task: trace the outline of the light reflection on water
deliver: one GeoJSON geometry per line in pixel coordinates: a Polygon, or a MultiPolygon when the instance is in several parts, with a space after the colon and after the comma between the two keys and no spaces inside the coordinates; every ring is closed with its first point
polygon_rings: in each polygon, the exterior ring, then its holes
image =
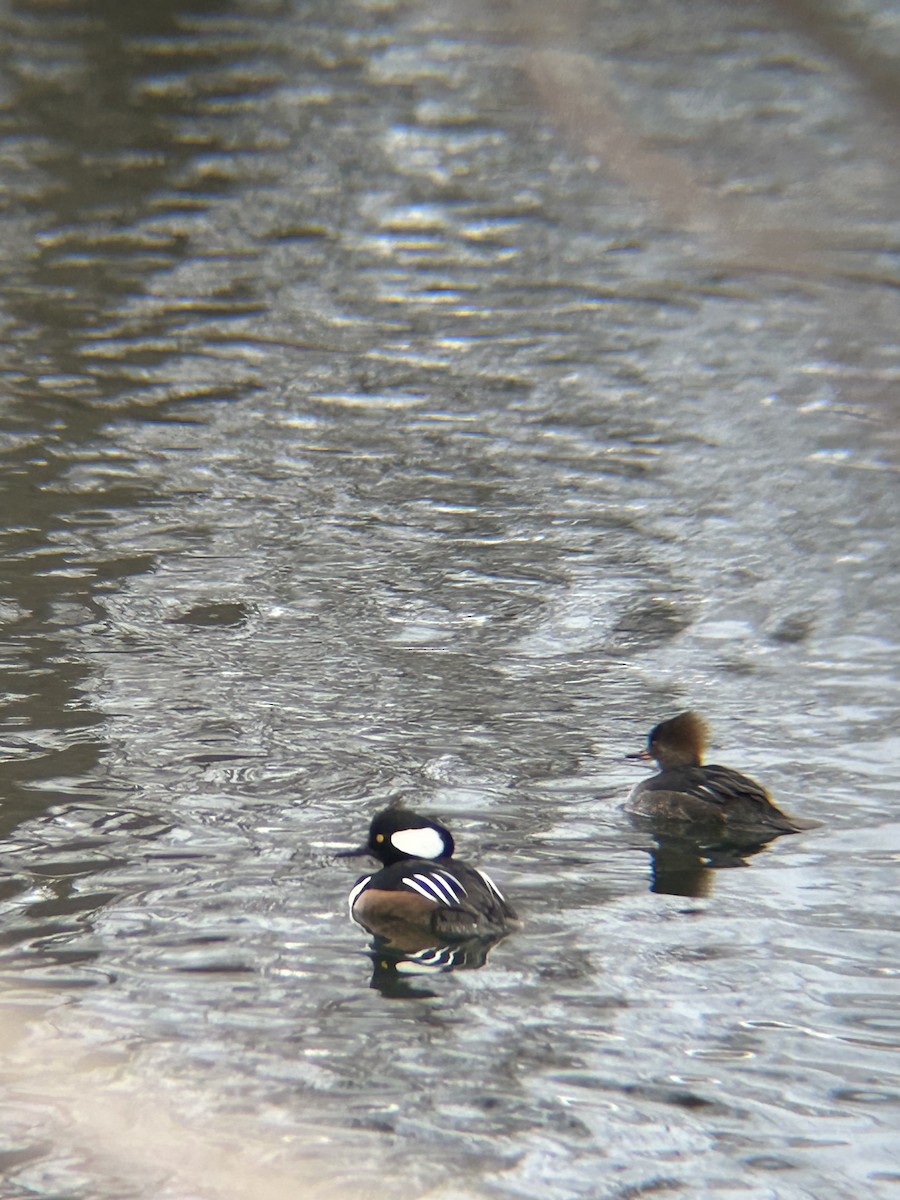
{"type": "Polygon", "coordinates": [[[1,882],[6,1194],[105,1196],[357,1195],[619,1197],[656,1192],[849,1200],[896,1183],[897,1052],[893,788],[896,771],[896,441],[888,405],[897,374],[892,165],[840,72],[768,17],[748,28],[726,5],[703,8],[719,42],[701,44],[678,4],[655,29],[627,6],[605,5],[603,22],[563,4],[543,59],[543,17],[518,27],[499,10],[342,4],[297,9],[117,5],[84,19],[28,4],[6,19],[19,66],[8,68],[3,181],[28,219],[5,215],[13,278],[3,297],[7,509],[3,655],[8,675],[1,882]],[[415,996],[384,995],[366,937],[344,915],[353,872],[331,857],[396,793],[451,824],[465,858],[486,864],[527,920],[479,966],[429,974],[415,996]],[[784,806],[824,827],[747,853],[663,843],[618,811],[636,775],[622,760],[655,720],[690,703],[709,712],[718,758],[764,779],[784,806]],[[673,168],[668,201],[641,176],[644,163],[673,168]],[[98,96],[98,61],[118,63],[98,96]],[[599,88],[575,104],[573,78],[599,88]]]}

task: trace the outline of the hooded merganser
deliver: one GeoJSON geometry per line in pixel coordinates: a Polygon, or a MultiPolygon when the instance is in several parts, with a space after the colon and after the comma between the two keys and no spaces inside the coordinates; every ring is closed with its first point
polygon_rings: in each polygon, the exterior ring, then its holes
{"type": "Polygon", "coordinates": [[[490,937],[510,931],[517,923],[517,916],[488,874],[451,858],[455,848],[452,834],[438,822],[400,808],[387,808],[372,819],[367,843],[355,850],[340,852],[338,858],[369,854],[383,864],[381,870],[359,879],[349,894],[350,915],[359,924],[374,934],[390,934],[398,928],[416,927],[444,939],[490,937]]]}
{"type": "Polygon", "coordinates": [[[697,712],[687,711],[657,725],[649,733],[647,750],[626,756],[634,759],[655,760],[661,769],[658,774],[638,784],[629,795],[625,807],[640,815],[695,822],[716,822],[745,827],[761,827],[781,833],[794,833],[818,824],[789,817],[777,808],[762,785],[732,769],[716,765],[703,765],[703,757],[709,738],[709,726],[697,712]]]}

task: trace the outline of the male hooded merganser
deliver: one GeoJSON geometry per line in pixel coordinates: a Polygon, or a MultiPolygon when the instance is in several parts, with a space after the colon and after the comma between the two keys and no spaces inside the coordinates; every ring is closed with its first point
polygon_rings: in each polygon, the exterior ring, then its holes
{"type": "Polygon", "coordinates": [[[723,822],[740,827],[761,827],[781,833],[794,833],[817,824],[787,816],[773,804],[767,791],[760,784],[732,769],[716,765],[703,765],[703,757],[709,737],[709,726],[697,712],[687,711],[657,725],[650,731],[647,750],[627,756],[634,759],[655,760],[661,769],[659,774],[638,784],[629,795],[625,807],[640,815],[695,822],[723,822]]]}
{"type": "Polygon", "coordinates": [[[449,831],[435,821],[400,808],[387,808],[372,819],[367,844],[354,850],[341,852],[339,858],[368,854],[382,863],[382,870],[360,878],[349,894],[351,918],[371,932],[384,935],[399,927],[416,927],[438,937],[448,939],[495,936],[507,932],[518,923],[516,915],[487,873],[452,859],[455,844],[449,831]]]}

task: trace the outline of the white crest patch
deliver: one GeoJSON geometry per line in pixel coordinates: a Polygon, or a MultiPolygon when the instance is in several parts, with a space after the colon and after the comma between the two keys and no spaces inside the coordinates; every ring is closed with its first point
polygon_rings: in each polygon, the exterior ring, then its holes
{"type": "Polygon", "coordinates": [[[427,859],[437,859],[445,850],[444,840],[438,831],[429,827],[422,828],[401,830],[391,835],[391,844],[402,853],[418,858],[427,859]]]}

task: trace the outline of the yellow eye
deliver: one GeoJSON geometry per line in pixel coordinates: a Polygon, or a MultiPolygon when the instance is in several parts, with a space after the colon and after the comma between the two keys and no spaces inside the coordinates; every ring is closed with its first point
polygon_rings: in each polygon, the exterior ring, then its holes
{"type": "Polygon", "coordinates": [[[380,833],[376,835],[376,839],[375,839],[377,843],[382,843],[384,840],[384,835],[380,833]]]}

